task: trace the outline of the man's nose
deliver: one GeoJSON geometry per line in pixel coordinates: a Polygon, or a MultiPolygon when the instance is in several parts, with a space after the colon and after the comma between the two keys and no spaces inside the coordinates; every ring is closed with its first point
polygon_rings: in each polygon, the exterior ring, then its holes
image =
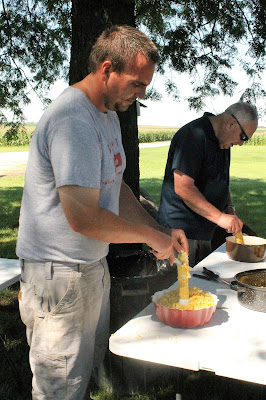
{"type": "Polygon", "coordinates": [[[142,87],[138,88],[138,89],[136,93],[137,97],[141,99],[144,99],[146,91],[146,87],[142,87]]]}

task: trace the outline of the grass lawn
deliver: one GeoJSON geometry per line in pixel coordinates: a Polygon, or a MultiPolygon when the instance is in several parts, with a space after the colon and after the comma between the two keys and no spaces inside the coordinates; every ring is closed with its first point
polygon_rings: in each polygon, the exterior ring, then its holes
{"type": "Polygon", "coordinates": [[[0,153],[3,152],[1,153],[8,152],[16,152],[29,151],[29,146],[1,146],[0,149],[0,153]]]}
{"type": "Polygon", "coordinates": [[[22,194],[24,182],[24,178],[23,174],[18,176],[6,177],[0,177],[0,247],[0,258],[16,258],[15,253],[15,249],[17,237],[17,232],[19,213],[22,194]]]}

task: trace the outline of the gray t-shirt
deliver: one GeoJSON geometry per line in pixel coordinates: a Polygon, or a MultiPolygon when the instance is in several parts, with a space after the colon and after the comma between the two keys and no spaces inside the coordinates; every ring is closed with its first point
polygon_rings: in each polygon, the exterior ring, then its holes
{"type": "Polygon", "coordinates": [[[49,106],[37,126],[31,142],[26,172],[25,183],[21,207],[17,247],[16,251],[19,258],[46,261],[46,260],[67,262],[92,263],[107,255],[109,243],[94,240],[72,230],[65,216],[59,199],[58,188],[67,185],[76,185],[84,187],[100,189],[99,205],[117,215],[119,211],[119,197],[122,178],[126,163],[124,151],[122,146],[120,125],[116,112],[101,113],[81,90],[69,87],[49,106]]]}

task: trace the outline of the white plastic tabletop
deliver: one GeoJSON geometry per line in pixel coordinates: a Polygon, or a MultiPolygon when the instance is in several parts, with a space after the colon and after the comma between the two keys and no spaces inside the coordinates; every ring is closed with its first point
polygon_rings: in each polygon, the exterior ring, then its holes
{"type": "MultiPolygon", "coordinates": [[[[196,371],[201,369],[212,371],[217,375],[266,385],[266,313],[250,310],[244,307],[238,302],[237,293],[226,284],[214,282],[192,277],[189,282],[190,286],[197,286],[215,294],[219,297],[218,307],[211,321],[205,326],[192,329],[173,328],[160,322],[155,313],[154,304],[150,304],[140,313],[112,335],[109,340],[109,347],[112,352],[117,355],[196,371]]],[[[251,263],[237,262],[229,259],[225,252],[225,243],[191,270],[191,274],[203,272],[201,267],[205,266],[215,272],[219,273],[221,277],[227,280],[233,280],[236,273],[253,269],[266,268],[266,260],[259,263],[251,263]]],[[[176,283],[172,287],[176,287],[176,283]]]]}
{"type": "Polygon", "coordinates": [[[1,290],[19,281],[21,272],[20,264],[18,259],[10,259],[0,258],[0,290],[1,290]]]}

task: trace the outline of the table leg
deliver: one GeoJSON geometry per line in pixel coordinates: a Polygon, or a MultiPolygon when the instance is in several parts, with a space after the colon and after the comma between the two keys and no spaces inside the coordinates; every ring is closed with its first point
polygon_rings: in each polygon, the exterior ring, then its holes
{"type": "Polygon", "coordinates": [[[182,398],[183,389],[184,383],[184,370],[182,368],[178,368],[177,371],[176,391],[176,400],[181,400],[182,398]]]}

